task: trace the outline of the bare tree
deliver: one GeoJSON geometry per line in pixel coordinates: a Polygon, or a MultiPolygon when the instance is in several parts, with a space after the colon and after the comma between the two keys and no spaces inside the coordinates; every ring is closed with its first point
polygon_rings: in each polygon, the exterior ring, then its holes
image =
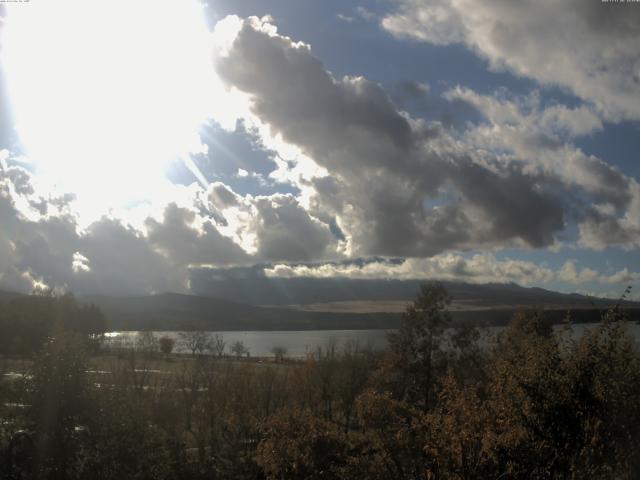
{"type": "Polygon", "coordinates": [[[206,331],[195,330],[194,331],[184,332],[180,333],[180,338],[182,343],[187,349],[191,351],[193,358],[197,355],[203,355],[206,351],[211,349],[211,340],[209,335],[206,331]]]}
{"type": "Polygon", "coordinates": [[[212,338],[211,343],[212,349],[218,357],[223,357],[226,347],[226,342],[221,334],[216,333],[212,338]]]}
{"type": "Polygon", "coordinates": [[[157,352],[158,348],[158,342],[154,332],[145,331],[143,332],[139,332],[136,338],[135,349],[143,354],[143,356],[153,356],[157,352]]]}
{"type": "Polygon", "coordinates": [[[234,342],[231,348],[231,352],[233,353],[239,358],[244,355],[248,355],[249,351],[242,341],[238,340],[239,341],[234,342]]]}
{"type": "Polygon", "coordinates": [[[282,346],[276,346],[271,349],[271,351],[275,358],[276,363],[277,362],[282,362],[284,359],[287,353],[288,352],[286,348],[282,346]]]}

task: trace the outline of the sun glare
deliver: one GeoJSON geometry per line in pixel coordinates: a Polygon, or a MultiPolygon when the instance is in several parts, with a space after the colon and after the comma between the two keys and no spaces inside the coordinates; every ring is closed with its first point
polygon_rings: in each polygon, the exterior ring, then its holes
{"type": "Polygon", "coordinates": [[[103,0],[47,0],[10,5],[3,35],[2,59],[7,77],[20,140],[41,177],[57,190],[76,193],[79,203],[97,213],[114,206],[148,199],[165,183],[164,173],[168,162],[183,158],[190,168],[195,168],[187,154],[202,149],[197,127],[209,116],[214,104],[216,80],[211,58],[209,33],[205,25],[202,5],[196,0],[137,0],[129,2],[107,2],[103,0]]]}

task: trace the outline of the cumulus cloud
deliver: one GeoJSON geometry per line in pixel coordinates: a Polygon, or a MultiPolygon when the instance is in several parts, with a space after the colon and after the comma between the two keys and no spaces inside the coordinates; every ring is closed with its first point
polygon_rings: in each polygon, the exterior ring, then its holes
{"type": "Polygon", "coordinates": [[[601,249],[612,244],[634,249],[640,240],[640,231],[637,219],[640,211],[640,192],[637,181],[599,158],[586,154],[572,143],[572,137],[588,128],[602,128],[598,120],[586,107],[569,108],[557,105],[544,106],[537,91],[525,96],[512,95],[502,90],[490,95],[481,95],[469,89],[458,87],[445,93],[448,99],[466,102],[475,107],[484,116],[484,121],[467,129],[462,138],[470,149],[501,152],[500,161],[503,165],[519,164],[529,176],[537,177],[542,184],[557,190],[563,199],[563,210],[579,227],[579,243],[586,248],[601,249]]]}
{"type": "Polygon", "coordinates": [[[587,267],[583,268],[579,271],[576,266],[576,262],[573,260],[568,260],[563,265],[558,274],[559,279],[572,284],[580,284],[596,280],[599,275],[597,271],[587,267]]]}
{"type": "MultiPolygon", "coordinates": [[[[404,112],[381,85],[361,77],[336,77],[311,53],[311,47],[279,34],[269,19],[228,17],[216,26],[217,34],[225,33],[225,45],[213,58],[226,92],[245,106],[233,115],[243,116],[241,136],[251,132],[252,143],[269,154],[258,159],[229,162],[227,176],[245,175],[235,181],[270,180],[292,187],[282,193],[259,194],[218,181],[206,187],[186,187],[180,199],[170,198],[135,217],[113,213],[85,226],[78,221],[72,196],[53,196],[38,191],[29,172],[10,163],[7,151],[0,156],[0,288],[28,290],[38,283],[92,293],[142,293],[189,290],[192,270],[202,267],[231,267],[270,262],[266,273],[271,276],[423,279],[436,278],[474,282],[515,282],[527,285],[558,281],[571,284],[618,283],[637,279],[639,274],[627,270],[605,275],[569,260],[558,270],[516,259],[499,259],[491,253],[468,255],[459,252],[510,247],[539,248],[556,246],[567,238],[567,226],[576,224],[578,245],[595,250],[617,244],[630,249],[640,245],[640,188],[637,182],[599,158],[584,153],[573,144],[576,138],[601,130],[605,100],[571,107],[545,104],[537,92],[518,96],[502,90],[485,95],[459,86],[444,93],[445,101],[472,107],[482,120],[459,128],[446,128],[438,122],[417,119],[404,112]],[[348,263],[327,263],[372,256],[401,257],[407,259],[348,263]]],[[[470,27],[465,16],[456,11],[448,0],[439,0],[413,19],[421,24],[437,18],[437,23],[416,34],[433,43],[468,42],[470,27]]],[[[408,82],[404,87],[408,96],[430,96],[429,85],[408,82]]]]}
{"type": "Polygon", "coordinates": [[[640,280],[640,272],[633,272],[625,268],[610,275],[603,274],[589,267],[580,268],[575,260],[568,260],[557,270],[534,262],[507,258],[499,260],[494,254],[482,253],[467,255],[456,253],[446,253],[427,258],[393,259],[372,259],[368,261],[315,264],[275,264],[264,268],[265,275],[274,278],[339,278],[379,280],[383,279],[406,280],[415,280],[436,279],[444,281],[460,281],[470,283],[517,283],[521,285],[547,284],[554,281],[561,281],[571,285],[581,285],[586,283],[601,284],[628,284],[640,280]]]}
{"type": "Polygon", "coordinates": [[[75,291],[106,292],[123,295],[137,293],[160,293],[170,291],[182,292],[187,290],[187,270],[179,265],[173,264],[154,249],[142,233],[129,226],[124,225],[117,219],[103,218],[90,226],[85,234],[80,238],[78,251],[87,259],[90,270],[78,272],[69,286],[75,291]]]}
{"type": "Polygon", "coordinates": [[[514,193],[499,175],[478,165],[435,125],[413,119],[398,110],[387,94],[379,85],[360,77],[334,78],[312,54],[308,45],[296,43],[254,18],[244,22],[226,57],[218,59],[217,71],[229,85],[250,95],[253,113],[270,128],[271,133],[298,147],[331,175],[331,180],[312,179],[316,195],[310,200],[311,212],[318,218],[333,219],[349,240],[350,254],[431,255],[448,248],[492,243],[498,241],[542,245],[551,240],[554,231],[562,228],[562,214],[545,192],[536,191],[533,184],[519,172],[514,173],[521,202],[505,202],[502,196],[514,193]],[[543,226],[531,221],[523,232],[517,228],[501,230],[507,218],[522,218],[522,207],[546,213],[555,209],[543,226]],[[424,205],[429,198],[434,198],[448,182],[460,191],[467,202],[427,209],[424,205]],[[482,193],[472,179],[479,174],[497,187],[493,196],[482,193]],[[500,217],[493,212],[497,203],[505,214],[500,217]]]}
{"type": "Polygon", "coordinates": [[[546,85],[561,85],[595,106],[599,113],[609,120],[640,119],[640,98],[637,94],[640,77],[640,54],[636,46],[640,43],[640,10],[632,3],[604,3],[599,0],[571,0],[560,2],[529,0],[515,3],[501,0],[492,0],[479,3],[471,0],[401,0],[398,9],[381,19],[382,27],[398,37],[406,37],[439,45],[463,43],[486,59],[494,69],[506,69],[518,75],[532,78],[546,85]]]}
{"type": "Polygon", "coordinates": [[[266,275],[274,277],[304,277],[325,278],[338,277],[364,279],[391,279],[412,280],[433,279],[463,281],[471,283],[487,283],[492,282],[501,283],[516,282],[524,285],[552,281],[557,274],[552,270],[528,261],[508,259],[499,260],[492,254],[476,254],[469,257],[452,253],[439,255],[429,258],[414,258],[401,261],[375,261],[363,263],[340,264],[332,263],[320,265],[291,265],[279,264],[265,269],[266,275]]]}
{"type": "Polygon", "coordinates": [[[235,17],[225,20],[238,25],[236,39],[230,43],[225,56],[217,57],[217,69],[225,84],[248,95],[251,112],[265,127],[267,134],[299,149],[302,154],[324,170],[296,183],[305,194],[310,215],[335,228],[345,237],[345,255],[430,256],[452,249],[467,250],[512,246],[541,248],[554,245],[570,223],[579,222],[583,246],[597,246],[598,239],[615,244],[633,244],[638,235],[619,217],[633,211],[634,193],[633,181],[599,158],[587,155],[573,145],[572,139],[604,128],[592,106],[543,105],[537,92],[518,97],[501,90],[494,95],[481,95],[469,89],[455,88],[444,94],[447,100],[474,106],[486,120],[462,133],[447,131],[438,123],[416,119],[399,110],[382,86],[360,77],[335,78],[312,53],[309,46],[279,35],[274,26],[255,18],[241,21],[235,17]],[[615,237],[603,238],[596,227],[605,221],[616,222],[622,232],[615,237]],[[608,216],[597,213],[610,204],[615,212],[608,216]]]}
{"type": "MultiPolygon", "coordinates": [[[[165,208],[163,221],[158,221],[152,218],[147,218],[148,241],[172,263],[178,266],[202,265],[215,264],[220,265],[246,262],[249,258],[246,252],[229,238],[221,235],[215,226],[208,220],[202,221],[195,211],[178,207],[175,203],[171,203],[165,208]]],[[[211,189],[212,196],[223,201],[225,205],[233,204],[234,194],[229,190],[217,185],[211,189]]]]}
{"type": "Polygon", "coordinates": [[[632,272],[626,267],[610,275],[602,275],[600,278],[600,282],[608,284],[628,284],[640,281],[640,272],[632,272]]]}
{"type": "Polygon", "coordinates": [[[611,245],[619,245],[627,249],[640,248],[640,184],[632,178],[629,182],[629,189],[631,198],[626,209],[622,214],[618,215],[614,206],[606,203],[600,205],[596,205],[579,225],[580,239],[580,244],[585,247],[597,250],[601,250],[611,245]]]}
{"type": "MultiPolygon", "coordinates": [[[[250,257],[229,238],[222,236],[208,218],[172,203],[165,207],[162,220],[147,217],[146,231],[135,228],[118,218],[105,216],[81,229],[74,213],[73,196],[53,197],[36,192],[30,173],[18,166],[7,166],[5,162],[0,168],[0,222],[3,227],[0,233],[0,288],[29,292],[36,284],[83,293],[130,294],[188,290],[189,266],[193,264],[226,264],[245,261],[250,257]]],[[[229,203],[234,194],[230,191],[225,194],[214,185],[211,192],[229,203]]]]}
{"type": "Polygon", "coordinates": [[[275,195],[271,197],[259,197],[255,202],[255,208],[258,213],[255,231],[258,243],[258,250],[257,255],[260,259],[275,261],[306,261],[321,258],[328,258],[335,257],[336,239],[327,225],[312,217],[308,213],[291,195],[275,195]],[[331,255],[330,248],[333,244],[334,255],[331,255]]]}
{"type": "Polygon", "coordinates": [[[104,216],[82,229],[74,212],[73,197],[64,196],[59,198],[40,196],[33,186],[31,174],[20,167],[3,165],[0,169],[0,218],[3,228],[0,232],[0,288],[29,291],[37,284],[83,293],[132,294],[189,290],[189,270],[194,267],[244,265],[262,261],[306,261],[321,258],[337,258],[338,240],[328,225],[311,216],[293,195],[278,194],[267,196],[239,195],[228,186],[219,182],[213,184],[206,190],[194,189],[190,205],[171,202],[162,208],[159,218],[148,214],[137,228],[116,216],[104,216]],[[246,240],[254,246],[249,254],[236,240],[246,240]]]}
{"type": "Polygon", "coordinates": [[[567,261],[558,271],[533,262],[514,259],[500,259],[489,253],[466,255],[459,253],[441,253],[428,258],[381,259],[353,262],[298,263],[330,258],[340,259],[338,237],[328,225],[312,217],[293,195],[278,195],[258,197],[240,196],[228,187],[220,184],[211,186],[207,198],[225,214],[238,209],[247,210],[247,227],[256,237],[256,251],[251,256],[229,238],[221,234],[209,217],[200,214],[196,207],[188,208],[171,203],[166,206],[161,219],[147,218],[144,232],[113,218],[104,217],[83,230],[78,227],[73,216],[67,214],[62,207],[72,208],[61,198],[47,204],[48,214],[22,212],[20,208],[32,208],[23,197],[33,189],[18,189],[14,182],[20,177],[19,185],[30,185],[28,172],[9,176],[4,168],[0,173],[0,219],[5,227],[0,234],[0,288],[27,291],[38,285],[67,289],[81,293],[136,294],[169,291],[188,291],[193,268],[208,266],[250,265],[258,261],[276,262],[262,270],[268,277],[295,277],[418,280],[428,278],[476,283],[509,282],[531,285],[559,281],[575,285],[587,283],[622,284],[640,280],[640,273],[625,269],[606,275],[587,267],[579,268],[574,260],[567,261]]]}

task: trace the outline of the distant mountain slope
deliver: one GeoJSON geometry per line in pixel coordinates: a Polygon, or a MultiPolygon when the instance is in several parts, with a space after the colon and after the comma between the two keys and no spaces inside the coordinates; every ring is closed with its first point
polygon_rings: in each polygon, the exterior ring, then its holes
{"type": "MultiPolygon", "coordinates": [[[[109,330],[188,330],[192,329],[213,330],[298,330],[395,328],[399,323],[403,304],[415,298],[420,282],[387,282],[388,289],[382,289],[380,282],[361,281],[339,282],[337,287],[326,282],[313,298],[320,301],[310,305],[301,301],[309,296],[296,297],[294,288],[289,289],[286,296],[277,296],[273,299],[263,295],[259,298],[281,302],[287,298],[289,305],[256,306],[232,300],[243,295],[243,288],[239,285],[232,298],[176,294],[170,293],[157,295],[124,297],[94,296],[81,297],[82,301],[94,303],[105,313],[109,330]]],[[[455,301],[452,307],[454,321],[498,325],[507,323],[518,308],[543,308],[552,321],[561,321],[570,309],[575,322],[598,321],[600,314],[599,309],[605,308],[614,301],[599,299],[592,300],[582,295],[569,295],[538,288],[524,288],[513,284],[503,285],[497,284],[477,285],[447,282],[446,286],[455,301]]],[[[628,301],[626,306],[633,308],[632,315],[636,320],[640,312],[640,303],[628,301]]],[[[0,301],[9,300],[21,294],[0,291],[0,301]]]]}
{"type": "Polygon", "coordinates": [[[24,295],[16,292],[6,291],[0,290],[0,301],[4,301],[13,299],[19,297],[24,295]]]}
{"type": "MultiPolygon", "coordinates": [[[[201,296],[174,294],[163,294],[154,296],[132,297],[88,297],[84,300],[97,304],[104,312],[112,330],[185,330],[192,329],[215,330],[291,330],[396,328],[402,314],[398,311],[356,311],[322,310],[321,304],[316,304],[313,309],[277,307],[258,307],[228,300],[201,296]]],[[[568,310],[572,310],[572,319],[577,322],[597,321],[600,317],[600,310],[612,302],[608,300],[596,300],[596,307],[586,296],[568,295],[537,288],[523,288],[516,285],[482,285],[446,284],[454,299],[453,317],[456,321],[480,324],[506,325],[516,310],[523,308],[543,308],[552,321],[558,322],[565,318],[568,310]]],[[[636,308],[632,314],[637,318],[639,304],[628,303],[629,307],[636,308]]]]}
{"type": "Polygon", "coordinates": [[[176,294],[163,294],[159,295],[136,297],[114,297],[96,296],[83,298],[83,300],[94,303],[105,313],[110,329],[115,330],[182,330],[197,329],[222,331],[227,330],[295,330],[328,329],[363,329],[392,328],[398,325],[399,315],[382,313],[360,314],[341,313],[328,315],[324,313],[296,311],[288,309],[264,308],[206,297],[176,294]]]}
{"type": "MultiPolygon", "coordinates": [[[[261,275],[221,276],[209,274],[208,278],[202,278],[207,273],[199,270],[197,281],[193,283],[200,286],[195,294],[255,305],[295,305],[351,301],[413,300],[423,280],[371,280],[339,278],[274,278],[261,275]]],[[[576,294],[565,294],[535,287],[529,288],[513,284],[473,284],[458,282],[442,282],[455,301],[481,306],[512,305],[550,305],[591,307],[591,301],[588,297],[576,294]]],[[[599,306],[611,304],[612,300],[596,299],[595,303],[599,306]]]]}

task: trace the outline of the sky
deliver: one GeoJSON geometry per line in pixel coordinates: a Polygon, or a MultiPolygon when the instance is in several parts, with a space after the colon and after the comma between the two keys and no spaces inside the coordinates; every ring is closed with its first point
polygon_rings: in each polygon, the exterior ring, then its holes
{"type": "Polygon", "coordinates": [[[28,292],[37,286],[84,294],[133,294],[204,291],[201,280],[241,272],[284,278],[437,279],[477,283],[502,282],[604,296],[619,296],[627,286],[640,284],[640,40],[640,3],[593,0],[542,1],[472,0],[260,0],[141,0],[123,5],[96,0],[34,0],[0,6],[0,289],[28,292]]]}

